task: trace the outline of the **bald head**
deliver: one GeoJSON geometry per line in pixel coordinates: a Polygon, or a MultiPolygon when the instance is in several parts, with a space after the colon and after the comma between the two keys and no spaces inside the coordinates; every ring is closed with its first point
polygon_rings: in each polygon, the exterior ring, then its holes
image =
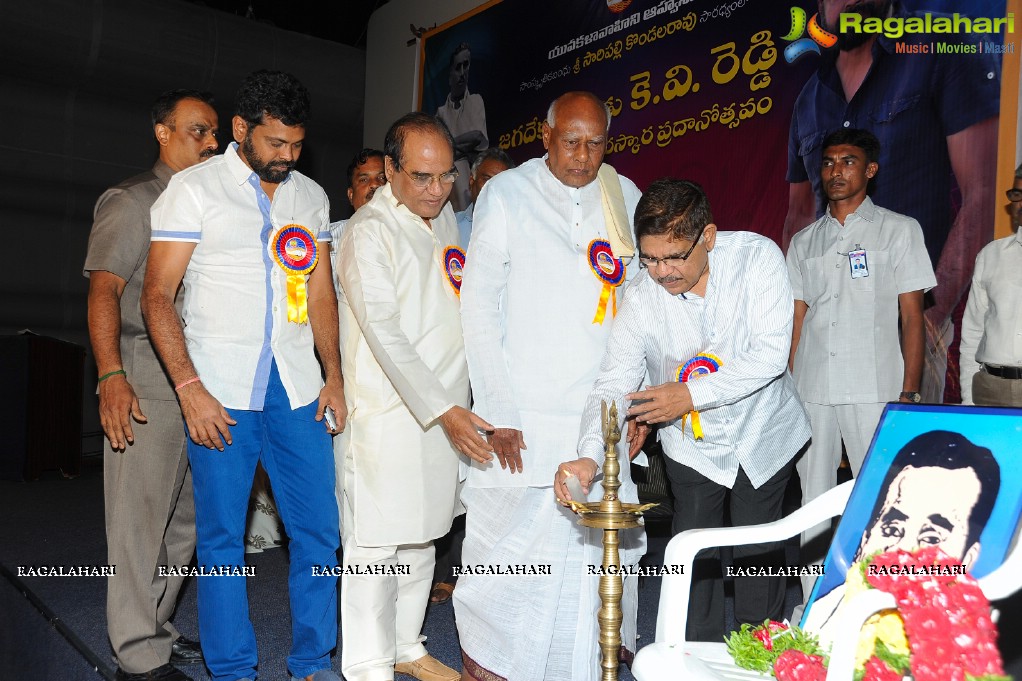
{"type": "Polygon", "coordinates": [[[610,109],[593,94],[588,92],[569,92],[556,99],[550,106],[542,135],[544,147],[548,151],[547,165],[552,174],[565,185],[571,187],[582,187],[595,180],[606,150],[610,120],[610,109]]]}

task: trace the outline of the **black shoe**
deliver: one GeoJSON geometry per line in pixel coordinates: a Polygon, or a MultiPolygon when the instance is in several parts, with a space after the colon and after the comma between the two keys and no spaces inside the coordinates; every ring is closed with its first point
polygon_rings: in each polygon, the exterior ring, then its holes
{"type": "Polygon", "coordinates": [[[199,663],[203,662],[203,654],[199,642],[188,639],[183,636],[179,636],[173,643],[170,659],[171,664],[185,665],[199,663]]]}
{"type": "Polygon", "coordinates": [[[115,676],[116,681],[193,681],[193,679],[182,672],[171,664],[166,664],[143,673],[128,673],[118,667],[115,676]]]}

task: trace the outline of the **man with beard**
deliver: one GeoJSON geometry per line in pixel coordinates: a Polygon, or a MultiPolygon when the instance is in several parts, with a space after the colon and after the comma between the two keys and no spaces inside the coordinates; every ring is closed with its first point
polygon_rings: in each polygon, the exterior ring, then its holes
{"type": "Polygon", "coordinates": [[[342,671],[348,681],[380,681],[393,678],[395,671],[426,681],[456,681],[460,674],[427,654],[421,634],[434,565],[433,540],[446,534],[456,513],[459,452],[481,463],[492,460],[491,449],[478,431],[493,431],[491,426],[468,410],[468,376],[461,330],[460,273],[452,268],[456,250],[457,227],[447,199],[456,175],[451,134],[439,118],[423,113],[410,113],[393,123],[385,138],[387,184],[353,218],[339,246],[337,265],[341,286],[340,317],[345,393],[351,419],[339,450],[337,475],[343,482],[339,497],[343,518],[345,571],[342,575],[342,671]]]}
{"type": "Polygon", "coordinates": [[[980,253],[976,262],[972,285],[963,319],[961,347],[961,382],[963,404],[1022,407],[1022,316],[1020,309],[1022,290],[1022,165],[1016,169],[1013,187],[1006,192],[1015,234],[989,243],[980,253]]]}
{"type": "Polygon", "coordinates": [[[485,107],[482,96],[468,93],[467,85],[471,62],[470,46],[466,43],[461,43],[455,49],[451,56],[449,68],[449,80],[450,92],[444,104],[438,108],[437,115],[447,126],[454,137],[455,145],[455,164],[459,174],[451,194],[451,201],[455,211],[464,210],[472,200],[470,196],[469,183],[470,167],[477,153],[489,147],[486,128],[485,107]]]}
{"type": "MultiPolygon", "coordinates": [[[[538,679],[585,681],[598,677],[597,582],[583,566],[600,563],[602,534],[579,527],[573,514],[555,503],[550,486],[564,457],[575,450],[582,413],[620,304],[618,288],[634,276],[631,218],[640,195],[634,184],[603,164],[610,122],[609,108],[590,92],[567,92],[552,103],[542,130],[546,154],[491,178],[474,211],[474,227],[462,294],[463,325],[475,410],[497,428],[490,438],[498,462],[484,465],[473,462],[462,495],[467,512],[463,559],[465,565],[533,565],[549,571],[535,576],[462,574],[453,596],[466,678],[534,681],[538,679]]],[[[624,579],[622,643],[634,651],[636,579],[624,579]]],[[[644,551],[644,534],[638,529],[621,533],[622,564],[636,564],[644,551]]],[[[637,493],[626,466],[622,466],[620,498],[637,502],[637,493]]]]}
{"type": "Polygon", "coordinates": [[[107,608],[108,634],[118,666],[116,677],[119,681],[154,678],[177,681],[189,678],[171,665],[203,660],[199,645],[182,637],[170,621],[184,577],[159,575],[159,566],[189,564],[196,546],[191,478],[180,420],[181,416],[170,381],[160,365],[144,327],[139,302],[146,270],[150,239],[150,209],[174,173],[211,158],[217,150],[218,118],[209,93],[182,89],[162,93],[153,106],[152,121],[160,155],[154,167],[106,191],[97,202],[84,270],[89,279],[88,315],[90,336],[99,374],[100,417],[106,438],[104,453],[104,489],[109,562],[119,569],[108,581],[107,608]]]}
{"type": "MultiPolygon", "coordinates": [[[[382,151],[370,148],[364,148],[351,160],[346,173],[348,181],[347,196],[353,211],[357,211],[372,198],[376,190],[386,184],[387,180],[384,167],[384,155],[382,151]]],[[[345,219],[330,223],[331,243],[331,253],[336,254],[343,231],[349,220],[345,219]]]]}
{"type": "MultiPolygon", "coordinates": [[[[875,205],[867,193],[869,181],[878,174],[879,142],[866,130],[842,129],[823,140],[820,179],[829,200],[825,215],[793,237],[786,257],[795,306],[789,365],[812,424],[812,443],[798,464],[804,504],[837,485],[836,474],[843,444],[853,473],[857,476],[887,401],[919,402],[924,350],[923,294],[936,284],[924,244],[922,231],[917,221],[875,205]]],[[[824,536],[830,522],[815,526],[803,534],[803,563],[819,562],[825,553],[824,536]]],[[[804,598],[809,598],[813,577],[802,577],[804,598]]]]}
{"type": "Polygon", "coordinates": [[[178,174],[152,209],[152,247],[142,300],[143,312],[158,353],[174,385],[189,436],[188,453],[193,473],[199,569],[220,573],[198,579],[199,623],[206,663],[214,680],[255,679],[258,660],[242,570],[247,502],[257,461],[262,464],[272,483],[279,513],[290,536],[290,598],[293,641],[287,665],[292,677],[323,681],[340,678],[330,670],[330,651],[337,645],[336,580],[315,573],[335,567],[339,536],[330,425],[322,424],[325,409],[332,409],[340,431],[346,417],[338,349],[336,300],[327,255],[329,206],[323,189],[294,169],[303,146],[310,99],[304,85],[287,73],[261,71],[248,75],[239,91],[232,130],[235,141],[221,157],[178,174]],[[173,306],[174,294],[183,285],[183,325],[173,306]]]}
{"type": "MultiPolygon", "coordinates": [[[[976,254],[989,239],[993,218],[997,124],[999,107],[999,66],[990,54],[896,54],[896,43],[927,43],[941,36],[907,34],[896,41],[874,33],[838,32],[840,13],[857,13],[864,17],[910,16],[891,0],[819,0],[820,25],[838,36],[837,48],[823,53],[818,71],[810,77],[796,101],[790,127],[788,160],[789,204],[782,241],[785,250],[792,235],[824,213],[825,203],[819,174],[823,138],[839,128],[865,128],[876,132],[882,149],[879,164],[884,170],[872,195],[877,204],[915,219],[923,228],[927,250],[940,285],[934,292],[934,305],[925,311],[930,337],[950,337],[950,316],[968,286],[976,254]],[[952,176],[961,193],[960,208],[952,224],[952,176]]],[[[940,375],[928,396],[939,402],[944,380],[940,375]]],[[[979,41],[979,36],[956,34],[955,41],[979,41]]]]}

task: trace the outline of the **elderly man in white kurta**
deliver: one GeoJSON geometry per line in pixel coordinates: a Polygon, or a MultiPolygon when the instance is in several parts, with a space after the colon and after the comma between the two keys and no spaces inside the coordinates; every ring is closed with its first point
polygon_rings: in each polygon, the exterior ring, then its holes
{"type": "MultiPolygon", "coordinates": [[[[585,563],[599,564],[599,536],[578,526],[575,517],[557,504],[551,487],[559,464],[575,452],[582,411],[605,349],[619,302],[618,286],[634,273],[630,219],[640,195],[634,183],[615,174],[605,182],[601,169],[610,119],[601,101],[588,93],[568,93],[552,104],[542,137],[549,154],[492,178],[483,189],[476,208],[462,295],[463,326],[476,412],[497,427],[490,440],[500,465],[472,464],[462,497],[468,512],[462,560],[465,566],[510,565],[549,570],[549,576],[462,574],[453,596],[465,668],[463,678],[534,681],[544,679],[584,681],[598,677],[599,654],[596,619],[598,578],[586,574],[585,563]]],[[[642,552],[643,536],[640,530],[622,533],[622,563],[636,563],[642,552]]],[[[635,611],[626,606],[623,641],[633,650],[635,611]]],[[[623,465],[621,498],[636,501],[635,489],[623,465]]]]}
{"type": "Polygon", "coordinates": [[[392,126],[385,140],[387,184],[350,220],[335,258],[341,287],[340,318],[342,368],[348,378],[345,393],[349,417],[337,463],[344,567],[341,583],[342,669],[348,681],[391,681],[396,671],[427,681],[454,680],[461,676],[427,654],[420,634],[430,589],[434,558],[432,540],[446,534],[456,513],[459,451],[485,462],[489,446],[477,432],[491,427],[466,409],[469,399],[468,377],[461,331],[459,293],[464,256],[456,246],[458,235],[453,210],[445,204],[454,179],[453,140],[443,123],[431,115],[408,114],[392,126]]]}

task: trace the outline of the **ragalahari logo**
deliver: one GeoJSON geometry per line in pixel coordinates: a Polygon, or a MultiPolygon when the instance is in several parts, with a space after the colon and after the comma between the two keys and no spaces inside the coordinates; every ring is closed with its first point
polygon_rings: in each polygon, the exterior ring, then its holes
{"type": "Polygon", "coordinates": [[[793,63],[810,52],[820,54],[820,47],[829,48],[835,45],[837,41],[837,36],[822,28],[818,21],[818,14],[814,14],[807,22],[807,13],[802,7],[790,7],[791,27],[789,33],[781,38],[791,43],[784,48],[784,57],[788,63],[793,63]],[[808,32],[808,37],[802,37],[808,32]]]}

